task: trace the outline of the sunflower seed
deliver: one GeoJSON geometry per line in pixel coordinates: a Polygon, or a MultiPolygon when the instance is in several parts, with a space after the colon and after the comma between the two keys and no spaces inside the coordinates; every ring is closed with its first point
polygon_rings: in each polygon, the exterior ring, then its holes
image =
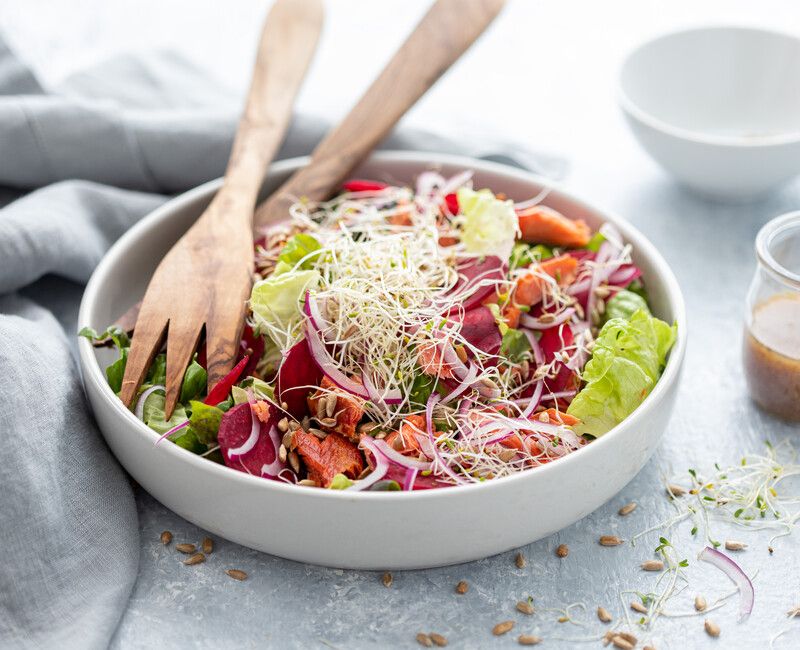
{"type": "Polygon", "coordinates": [[[612,615],[603,607],[601,606],[597,608],[597,616],[600,621],[606,623],[612,621],[612,615]]]}
{"type": "Polygon", "coordinates": [[[668,495],[675,497],[679,497],[686,494],[686,490],[682,487],[674,484],[671,484],[666,487],[668,495]]]}
{"type": "Polygon", "coordinates": [[[289,406],[287,402],[286,401],[282,401],[280,405],[283,410],[286,411],[288,410],[289,406]]]}
{"type": "Polygon", "coordinates": [[[615,636],[622,638],[633,646],[634,646],[638,643],[638,639],[633,634],[626,632],[619,632],[619,631],[615,633],[614,632],[615,636]]]}
{"type": "Polygon", "coordinates": [[[204,553],[208,555],[208,554],[212,553],[213,549],[213,541],[210,537],[205,537],[202,542],[202,549],[204,553]]]}
{"type": "Polygon", "coordinates": [[[635,510],[638,504],[631,502],[621,507],[617,513],[621,516],[626,516],[635,510]]]}
{"type": "Polygon", "coordinates": [[[530,646],[535,645],[540,643],[542,638],[534,635],[520,635],[517,640],[520,645],[530,646]]]}
{"type": "Polygon", "coordinates": [[[171,532],[167,530],[166,530],[162,532],[160,536],[160,540],[163,545],[168,545],[172,542],[173,536],[171,532]]]}
{"type": "Polygon", "coordinates": [[[176,544],[175,549],[182,553],[187,554],[193,554],[196,550],[196,545],[189,543],[176,544]]]}
{"type": "Polygon", "coordinates": [[[514,626],[514,621],[509,620],[499,623],[493,627],[492,632],[495,636],[503,635],[510,631],[514,626]]]}
{"type": "Polygon", "coordinates": [[[621,636],[617,635],[612,638],[611,642],[614,646],[622,650],[631,650],[636,646],[621,636]]]}
{"type": "Polygon", "coordinates": [[[327,432],[317,428],[311,427],[307,431],[321,440],[325,440],[329,434],[327,432]]]}
{"type": "Polygon", "coordinates": [[[298,482],[299,487],[300,486],[316,487],[317,485],[316,481],[309,479],[304,479],[298,482]]]}
{"type": "Polygon", "coordinates": [[[565,544],[560,544],[556,549],[555,553],[559,558],[563,558],[567,557],[569,553],[569,547],[565,544]]]}
{"type": "Polygon", "coordinates": [[[319,424],[323,427],[327,428],[331,428],[337,426],[337,420],[332,417],[326,417],[324,418],[318,419],[319,424]]]}
{"type": "Polygon", "coordinates": [[[462,363],[466,363],[468,360],[468,356],[465,349],[463,345],[455,345],[455,351],[457,356],[462,363]]]}
{"type": "Polygon", "coordinates": [[[338,403],[338,399],[337,395],[333,394],[328,394],[326,401],[325,415],[330,418],[334,415],[338,403]]]}
{"type": "Polygon", "coordinates": [[[289,423],[288,418],[284,417],[278,421],[277,427],[282,433],[286,433],[288,431],[289,427],[289,423]]]}
{"type": "Polygon", "coordinates": [[[321,419],[325,417],[326,409],[326,405],[327,401],[325,395],[317,400],[316,407],[315,411],[317,419],[321,419]]]}
{"type": "Polygon", "coordinates": [[[550,419],[549,414],[546,412],[541,412],[538,417],[539,421],[540,421],[544,423],[549,423],[550,419]]]}
{"type": "Polygon", "coordinates": [[[525,567],[527,563],[525,558],[522,553],[517,553],[515,557],[515,564],[517,568],[521,569],[525,567]]]}
{"type": "Polygon", "coordinates": [[[725,545],[725,549],[732,551],[737,551],[746,549],[748,545],[745,543],[738,541],[730,540],[726,540],[725,545]]]}
{"type": "Polygon", "coordinates": [[[489,389],[498,389],[498,385],[492,380],[488,378],[484,377],[486,378],[481,379],[480,383],[485,387],[489,389]]]}
{"type": "Polygon", "coordinates": [[[650,645],[645,645],[642,650],[656,650],[656,648],[654,646],[650,645]]]}
{"type": "Polygon", "coordinates": [[[308,416],[304,416],[301,422],[301,426],[303,430],[307,431],[309,429],[310,425],[310,419],[308,416]]]}
{"type": "Polygon", "coordinates": [[[195,565],[204,562],[206,558],[204,554],[199,552],[192,555],[182,562],[186,565],[195,565]]]}
{"type": "Polygon", "coordinates": [[[449,644],[447,638],[440,634],[431,632],[429,635],[430,638],[436,646],[441,647],[445,647],[449,644]]]}
{"type": "Polygon", "coordinates": [[[634,611],[645,614],[649,611],[647,607],[638,601],[634,601],[630,603],[630,608],[634,611]]]}
{"type": "Polygon", "coordinates": [[[664,569],[664,565],[662,561],[658,560],[647,560],[641,564],[641,568],[646,571],[661,571],[664,569]]]}
{"type": "Polygon", "coordinates": [[[516,609],[520,612],[527,615],[533,615],[535,610],[533,606],[530,602],[524,601],[519,601],[516,605],[516,609]]]}
{"type": "Polygon", "coordinates": [[[386,587],[388,588],[392,586],[393,581],[393,577],[391,573],[387,572],[383,574],[382,579],[382,584],[386,587]]]}
{"type": "Polygon", "coordinates": [[[455,592],[462,595],[467,593],[469,589],[469,584],[463,580],[458,582],[455,588],[455,592]]]}
{"type": "Polygon", "coordinates": [[[232,578],[239,581],[243,581],[248,578],[248,574],[242,570],[234,569],[226,569],[226,574],[232,578]]]}
{"type": "Polygon", "coordinates": [[[364,433],[368,434],[372,432],[372,430],[379,426],[374,422],[365,422],[358,425],[357,430],[360,433],[364,433]]]}
{"type": "Polygon", "coordinates": [[[517,456],[517,451],[513,449],[507,449],[502,451],[497,455],[500,460],[504,462],[508,462],[517,456]]]}
{"type": "Polygon", "coordinates": [[[701,595],[698,594],[695,598],[694,603],[694,607],[696,611],[701,612],[705,611],[707,607],[707,603],[705,598],[701,595]]]}
{"type": "Polygon", "coordinates": [[[427,634],[421,632],[416,635],[416,639],[419,645],[426,647],[433,647],[433,642],[427,634]]]}
{"type": "Polygon", "coordinates": [[[299,473],[300,469],[300,465],[299,458],[298,454],[294,451],[290,451],[288,454],[288,460],[290,465],[292,469],[295,473],[299,473]]]}
{"type": "Polygon", "coordinates": [[[301,424],[296,421],[292,420],[294,421],[289,422],[289,430],[292,432],[296,431],[301,429],[301,424]]]}
{"type": "Polygon", "coordinates": [[[604,535],[599,538],[599,544],[603,546],[617,546],[622,544],[623,540],[617,536],[611,535],[604,535]]]}
{"type": "Polygon", "coordinates": [[[800,606],[797,606],[787,611],[787,615],[789,618],[800,617],[800,606]]]}
{"type": "Polygon", "coordinates": [[[707,618],[704,622],[704,628],[707,634],[712,637],[718,637],[721,631],[719,626],[707,618]]]}

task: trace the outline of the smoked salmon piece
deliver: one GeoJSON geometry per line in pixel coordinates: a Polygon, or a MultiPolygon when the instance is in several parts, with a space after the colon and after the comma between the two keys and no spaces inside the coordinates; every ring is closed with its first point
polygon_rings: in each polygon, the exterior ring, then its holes
{"type": "Polygon", "coordinates": [[[519,225],[522,240],[529,243],[546,244],[552,246],[572,248],[579,248],[587,245],[591,237],[590,227],[582,220],[571,220],[551,208],[539,205],[531,207],[518,212],[519,225]]]}
{"type": "Polygon", "coordinates": [[[532,306],[539,303],[542,299],[547,281],[543,276],[545,274],[555,279],[560,286],[566,286],[575,280],[579,260],[570,255],[560,255],[543,261],[530,267],[532,272],[522,275],[517,281],[513,296],[513,302],[518,305],[532,306]]]}
{"type": "Polygon", "coordinates": [[[342,436],[336,433],[331,433],[321,442],[316,436],[301,429],[294,433],[293,444],[297,452],[303,460],[308,472],[308,477],[322,487],[328,488],[336,474],[343,474],[351,479],[356,479],[362,472],[364,468],[363,461],[361,454],[355,445],[342,436]]]}

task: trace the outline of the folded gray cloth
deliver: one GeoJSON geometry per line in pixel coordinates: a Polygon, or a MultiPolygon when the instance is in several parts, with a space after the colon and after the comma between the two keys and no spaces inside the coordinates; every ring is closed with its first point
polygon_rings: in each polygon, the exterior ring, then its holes
{"type": "MultiPolygon", "coordinates": [[[[110,244],[139,219],[162,203],[170,195],[221,175],[230,147],[239,102],[175,56],[122,57],[69,79],[55,92],[46,92],[28,68],[0,41],[0,207],[0,247],[0,459],[0,529],[3,541],[3,560],[0,564],[0,647],[44,648],[63,647],[106,647],[125,607],[136,577],[139,548],[136,507],[129,483],[99,435],[83,395],[74,354],[77,309],[83,285],[110,244]]],[[[472,140],[470,146],[454,147],[451,142],[418,131],[391,136],[385,147],[456,151],[498,158],[549,173],[564,173],[563,163],[556,158],[534,155],[507,144],[492,149],[472,140]]],[[[325,130],[324,121],[298,116],[278,157],[307,153],[325,130]]]]}

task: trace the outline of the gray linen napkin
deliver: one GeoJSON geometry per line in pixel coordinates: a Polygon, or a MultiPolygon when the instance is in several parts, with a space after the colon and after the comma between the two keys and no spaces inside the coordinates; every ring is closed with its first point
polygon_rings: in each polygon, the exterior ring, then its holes
{"type": "MultiPolygon", "coordinates": [[[[167,196],[221,175],[230,147],[239,101],[174,55],[120,57],[70,78],[54,92],[46,90],[0,39],[0,207],[0,255],[0,530],[4,557],[0,565],[0,647],[44,648],[61,647],[99,648],[108,645],[136,579],[139,543],[135,502],[130,484],[100,437],[84,398],[75,358],[76,313],[84,283],[111,243],[136,221],[162,203],[167,196]]],[[[422,132],[402,132],[388,139],[384,147],[455,151],[503,160],[551,174],[564,173],[562,161],[507,145],[488,147],[472,139],[469,146],[454,147],[452,142],[422,132]]],[[[298,115],[278,157],[308,153],[325,129],[324,121],[298,115]]]]}

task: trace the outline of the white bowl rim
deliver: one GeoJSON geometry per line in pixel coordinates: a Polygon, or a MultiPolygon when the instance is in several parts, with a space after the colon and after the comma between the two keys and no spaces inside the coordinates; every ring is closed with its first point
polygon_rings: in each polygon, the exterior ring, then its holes
{"type": "Polygon", "coordinates": [[[800,42],[800,36],[776,29],[733,23],[729,24],[717,24],[699,25],[682,29],[669,30],[643,40],[630,50],[622,62],[617,79],[617,99],[622,109],[634,118],[653,129],[679,139],[691,141],[700,144],[734,148],[753,148],[778,146],[800,142],[800,130],[765,136],[751,136],[717,135],[676,126],[655,116],[641,108],[626,92],[623,82],[623,75],[628,63],[646,47],[658,41],[664,41],[672,37],[695,32],[710,31],[743,31],[764,34],[773,37],[785,38],[800,42]]]}
{"type": "MultiPolygon", "coordinates": [[[[521,181],[539,183],[555,190],[576,204],[601,214],[619,226],[627,240],[635,239],[634,249],[641,251],[656,269],[663,283],[678,326],[677,337],[663,373],[653,390],[633,413],[603,436],[580,449],[547,464],[508,476],[484,482],[447,488],[399,492],[331,490],[305,490],[319,498],[351,500],[366,499],[389,503],[417,499],[447,499],[476,490],[488,491],[513,481],[530,480],[531,476],[544,476],[575,462],[576,455],[585,455],[590,448],[608,443],[621,427],[633,425],[636,421],[645,420],[661,400],[671,384],[678,380],[687,340],[687,327],[684,298],[674,274],[654,245],[630,223],[612,212],[591,205],[557,183],[523,170],[498,163],[449,154],[389,150],[375,153],[368,160],[375,163],[408,162],[422,166],[450,165],[507,176],[521,181]]],[[[81,302],[78,319],[79,328],[87,325],[89,312],[95,301],[101,279],[112,269],[128,241],[182,207],[219,186],[222,179],[214,179],[173,198],[143,218],[114,243],[94,271],[87,285],[81,302]]],[[[210,461],[173,444],[164,444],[160,452],[177,455],[177,459],[194,466],[196,470],[210,472],[237,482],[244,488],[285,491],[297,496],[298,486],[280,481],[268,480],[210,461]]],[[[111,390],[96,358],[90,341],[82,336],[79,341],[79,353],[84,371],[84,381],[90,381],[123,419],[127,419],[136,430],[154,443],[161,437],[136,417],[111,390]]],[[[269,174],[278,174],[305,166],[311,160],[307,155],[277,162],[270,167],[269,174]]]]}

